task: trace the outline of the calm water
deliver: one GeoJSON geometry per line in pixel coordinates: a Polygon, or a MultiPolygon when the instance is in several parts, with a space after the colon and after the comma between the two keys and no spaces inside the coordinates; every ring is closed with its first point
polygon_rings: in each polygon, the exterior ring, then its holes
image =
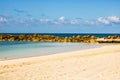
{"type": "Polygon", "coordinates": [[[64,52],[68,52],[76,50],[80,50],[92,48],[103,46],[104,45],[99,44],[81,43],[52,43],[48,42],[50,43],[42,42],[35,43],[31,42],[0,42],[0,58],[1,60],[6,59],[10,59],[24,57],[34,56],[38,56],[39,54],[39,56],[43,55],[54,54],[64,52]]]}

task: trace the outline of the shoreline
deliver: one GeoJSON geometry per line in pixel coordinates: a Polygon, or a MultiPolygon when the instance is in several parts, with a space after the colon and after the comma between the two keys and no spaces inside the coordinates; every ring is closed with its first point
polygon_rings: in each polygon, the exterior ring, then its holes
{"type": "MultiPolygon", "coordinates": [[[[42,55],[38,56],[40,55],[36,56],[32,56],[24,57],[14,58],[12,59],[0,60],[0,62],[3,61],[9,61],[20,60],[25,59],[25,60],[29,59],[27,60],[34,58],[39,58],[46,57],[59,56],[61,57],[61,55],[66,56],[68,56],[72,54],[76,55],[73,53],[77,53],[75,54],[79,53],[81,53],[77,55],[79,55],[84,54],[82,55],[90,53],[91,49],[92,50],[100,49],[106,47],[118,46],[116,45],[120,46],[120,44],[111,44],[107,43],[109,44],[108,46],[106,42],[105,45],[97,47],[85,49],[80,50],[76,50],[64,52],[55,53],[55,54],[42,55]],[[86,52],[88,53],[83,53],[86,52]]],[[[104,50],[107,51],[109,50],[104,50]]]]}
{"type": "MultiPolygon", "coordinates": [[[[1,54],[0,57],[0,61],[5,60],[9,60],[22,58],[26,58],[39,56],[43,56],[56,54],[67,53],[73,51],[71,52],[76,51],[90,49],[99,47],[107,45],[106,44],[90,43],[34,43],[36,44],[31,44],[23,45],[19,46],[19,44],[16,48],[16,45],[11,46],[9,47],[13,47],[11,48],[8,47],[10,46],[5,47],[9,49],[6,51],[4,49],[3,53],[2,51],[0,53],[1,54]],[[46,45],[49,47],[45,47],[46,45]],[[26,48],[27,46],[27,49],[24,49],[26,48]],[[24,46],[25,48],[23,49],[24,46]],[[41,47],[42,45],[43,47],[41,47]]],[[[1,51],[3,49],[0,49],[1,51]]],[[[111,45],[110,43],[109,45],[111,45]]]]}
{"type": "Polygon", "coordinates": [[[72,80],[76,80],[80,79],[85,80],[94,80],[92,79],[98,80],[102,80],[100,79],[107,80],[119,80],[120,78],[119,76],[120,72],[120,45],[118,44],[114,45],[112,45],[104,46],[97,48],[90,49],[78,51],[68,52],[57,54],[43,56],[35,57],[25,58],[10,60],[0,61],[0,80],[11,80],[15,79],[20,80],[24,79],[25,80],[34,80],[32,79],[39,80],[41,79],[46,80],[65,80],[67,79],[72,80]],[[18,75],[20,76],[17,76],[18,75]]]}

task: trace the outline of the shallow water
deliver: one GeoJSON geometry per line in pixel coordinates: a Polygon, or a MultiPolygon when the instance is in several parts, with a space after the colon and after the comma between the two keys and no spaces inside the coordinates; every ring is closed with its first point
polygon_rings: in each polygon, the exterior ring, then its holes
{"type": "Polygon", "coordinates": [[[24,57],[37,56],[46,55],[60,53],[64,52],[68,52],[77,50],[81,50],[86,49],[100,47],[104,45],[98,44],[82,43],[64,43],[48,42],[36,42],[38,43],[30,42],[0,42],[0,60],[9,59],[19,58],[24,57]]]}

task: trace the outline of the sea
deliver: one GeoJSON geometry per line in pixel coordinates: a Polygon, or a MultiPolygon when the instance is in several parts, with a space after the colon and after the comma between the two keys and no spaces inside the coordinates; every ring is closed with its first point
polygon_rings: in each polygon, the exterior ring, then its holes
{"type": "MultiPolygon", "coordinates": [[[[65,42],[67,43],[63,42],[19,42],[17,41],[11,42],[3,41],[5,42],[0,42],[0,60],[7,60],[9,59],[24,58],[28,57],[41,56],[55,54],[59,54],[65,52],[69,52],[73,51],[82,50],[93,48],[101,47],[106,45],[107,44],[88,43],[75,43],[65,42]]],[[[102,37],[111,36],[115,35],[120,36],[120,34],[86,34],[80,33],[82,34],[73,33],[75,34],[71,33],[38,33],[41,35],[51,35],[58,36],[67,37],[65,36],[69,37],[73,36],[82,35],[80,36],[90,35],[98,37],[102,37]]],[[[30,35],[34,33],[0,33],[1,34],[11,34],[16,35],[23,34],[30,35]]]]}

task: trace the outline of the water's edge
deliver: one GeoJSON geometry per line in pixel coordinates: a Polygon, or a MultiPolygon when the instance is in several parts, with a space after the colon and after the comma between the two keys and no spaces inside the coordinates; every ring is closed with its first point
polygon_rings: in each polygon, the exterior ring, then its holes
{"type": "Polygon", "coordinates": [[[95,48],[100,47],[105,45],[102,44],[98,44],[82,43],[58,43],[56,42],[52,43],[54,42],[49,43],[43,42],[34,43],[30,42],[0,42],[0,60],[5,60],[19,58],[29,57],[38,56],[49,55],[58,53],[67,52],[81,50],[93,48],[95,48]]]}

